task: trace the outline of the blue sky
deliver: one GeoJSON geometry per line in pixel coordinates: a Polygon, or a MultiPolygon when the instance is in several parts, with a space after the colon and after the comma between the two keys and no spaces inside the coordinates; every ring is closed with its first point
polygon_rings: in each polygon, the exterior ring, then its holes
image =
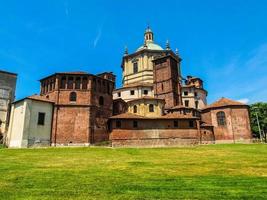
{"type": "Polygon", "coordinates": [[[0,1],[0,69],[14,72],[19,74],[16,95],[17,99],[39,92],[39,79],[52,73],[64,71],[86,71],[92,73],[99,73],[105,71],[113,71],[117,76],[117,87],[121,85],[121,70],[120,66],[125,44],[132,53],[143,43],[143,32],[149,22],[154,33],[156,42],[165,48],[166,39],[169,39],[172,49],[178,48],[182,59],[182,70],[183,76],[192,75],[201,77],[204,81],[205,86],[209,93],[208,98],[209,104],[222,96],[251,103],[259,101],[267,101],[267,1],[261,0],[226,0],[222,1],[204,0],[183,0],[147,1],[137,0],[133,1],[125,0],[96,1],[88,0],[18,0],[0,1]]]}

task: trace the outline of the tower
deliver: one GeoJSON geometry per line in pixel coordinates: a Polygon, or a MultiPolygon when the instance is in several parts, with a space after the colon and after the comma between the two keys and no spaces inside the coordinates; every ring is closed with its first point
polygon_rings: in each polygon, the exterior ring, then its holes
{"type": "Polygon", "coordinates": [[[153,60],[154,66],[154,96],[157,98],[165,99],[166,104],[165,105],[165,109],[168,109],[178,105],[182,105],[181,92],[181,86],[179,82],[179,78],[180,76],[179,72],[178,67],[180,64],[181,59],[177,56],[171,51],[166,53],[166,55],[157,58],[153,60]]]}

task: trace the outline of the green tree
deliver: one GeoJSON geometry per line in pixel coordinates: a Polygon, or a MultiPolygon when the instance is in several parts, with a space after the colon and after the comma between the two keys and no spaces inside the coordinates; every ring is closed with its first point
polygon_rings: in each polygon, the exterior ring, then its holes
{"type": "Polygon", "coordinates": [[[253,134],[255,137],[260,138],[259,127],[258,129],[257,115],[258,117],[259,123],[262,134],[262,136],[266,143],[267,125],[267,103],[266,103],[261,102],[257,103],[250,105],[250,110],[251,126],[253,134]]]}

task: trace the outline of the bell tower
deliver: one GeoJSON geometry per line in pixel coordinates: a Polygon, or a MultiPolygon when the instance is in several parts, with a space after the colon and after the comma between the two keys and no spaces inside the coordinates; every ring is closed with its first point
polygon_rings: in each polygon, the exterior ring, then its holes
{"type": "Polygon", "coordinates": [[[181,85],[179,83],[179,78],[180,76],[178,68],[179,65],[181,60],[178,56],[171,52],[167,52],[166,55],[157,58],[153,60],[154,68],[154,96],[157,98],[164,99],[166,103],[165,105],[165,109],[167,109],[171,108],[175,106],[182,105],[181,89],[181,85]]]}

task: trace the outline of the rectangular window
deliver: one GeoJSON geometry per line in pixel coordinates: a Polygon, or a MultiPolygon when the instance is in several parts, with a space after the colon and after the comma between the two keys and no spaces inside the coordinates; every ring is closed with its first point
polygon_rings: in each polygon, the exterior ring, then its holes
{"type": "Polygon", "coordinates": [[[188,91],[184,91],[184,96],[188,96],[188,91]]]}
{"type": "Polygon", "coordinates": [[[134,95],[135,93],[134,89],[133,91],[132,89],[130,92],[131,95],[134,95]]]}
{"type": "Polygon", "coordinates": [[[189,100],[185,100],[185,107],[189,107],[189,100]]]}
{"type": "Polygon", "coordinates": [[[44,125],[45,123],[45,113],[39,112],[38,115],[38,123],[36,124],[40,125],[44,125]]]}
{"type": "Polygon", "coordinates": [[[138,127],[138,122],[137,121],[133,121],[133,127],[136,128],[138,127]]]}
{"type": "Polygon", "coordinates": [[[174,122],[174,127],[178,127],[178,121],[176,119],[174,122]]]}
{"type": "Polygon", "coordinates": [[[199,102],[197,101],[195,101],[195,108],[198,109],[198,106],[199,102]]]}
{"type": "Polygon", "coordinates": [[[118,97],[121,97],[121,93],[119,92],[117,93],[118,97]]]}
{"type": "Polygon", "coordinates": [[[138,71],[138,63],[136,62],[134,63],[133,64],[133,73],[137,73],[138,71]]]}
{"type": "Polygon", "coordinates": [[[192,128],[194,127],[194,121],[190,120],[192,121],[189,121],[189,127],[192,128]]]}
{"type": "Polygon", "coordinates": [[[82,89],[86,89],[85,90],[87,89],[88,81],[87,77],[83,77],[82,80],[82,89]]]}
{"type": "Polygon", "coordinates": [[[79,77],[77,77],[75,81],[75,89],[80,89],[81,83],[81,78],[79,77]]]}
{"type": "Polygon", "coordinates": [[[144,95],[148,95],[148,90],[145,90],[143,91],[144,95]]]}
{"type": "Polygon", "coordinates": [[[197,91],[196,93],[195,91],[194,96],[197,97],[198,95],[197,91]]]}
{"type": "Polygon", "coordinates": [[[73,77],[69,77],[68,80],[67,89],[73,89],[73,84],[74,83],[73,79],[74,81],[73,77]]]}
{"type": "Polygon", "coordinates": [[[116,121],[116,128],[121,128],[121,121],[117,120],[119,121],[116,121]]]}
{"type": "Polygon", "coordinates": [[[66,87],[66,77],[63,77],[61,78],[60,89],[65,89],[66,87]]]}

